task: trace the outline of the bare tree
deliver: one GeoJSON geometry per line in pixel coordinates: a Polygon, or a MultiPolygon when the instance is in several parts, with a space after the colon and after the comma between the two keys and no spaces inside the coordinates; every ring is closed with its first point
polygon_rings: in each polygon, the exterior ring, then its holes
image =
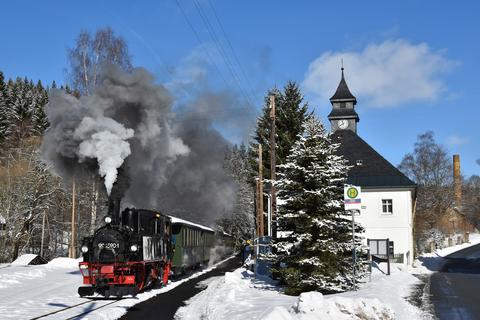
{"type": "Polygon", "coordinates": [[[473,175],[463,183],[463,200],[462,207],[470,221],[474,224],[477,229],[480,228],[480,177],[476,175],[473,175]]]}
{"type": "MultiPolygon", "coordinates": [[[[67,72],[68,77],[75,92],[80,95],[89,95],[95,88],[98,84],[101,74],[101,69],[104,64],[112,64],[120,66],[120,68],[126,71],[130,71],[132,66],[127,44],[122,37],[116,36],[110,27],[97,30],[94,35],[85,30],[81,31],[76,41],[75,47],[67,49],[70,68],[67,72]]],[[[96,226],[98,206],[99,192],[98,188],[99,184],[99,177],[93,176],[89,182],[91,189],[87,192],[90,196],[90,226],[86,228],[93,232],[96,226]]]]}
{"type": "Polygon", "coordinates": [[[2,242],[3,248],[3,253],[2,260],[15,260],[21,250],[24,252],[32,245],[32,237],[41,233],[43,213],[47,214],[54,205],[54,196],[61,188],[59,179],[51,175],[46,164],[41,161],[37,149],[38,141],[30,141],[30,143],[25,145],[20,148],[11,149],[8,155],[7,165],[1,168],[3,173],[0,180],[0,185],[2,197],[0,199],[0,207],[6,221],[6,228],[2,242]]]}
{"type": "Polygon", "coordinates": [[[85,30],[81,31],[77,39],[74,47],[67,49],[70,67],[67,73],[73,89],[81,95],[88,95],[97,86],[103,63],[114,64],[119,66],[124,70],[128,71],[132,69],[131,61],[127,45],[123,38],[115,35],[113,31],[109,26],[105,28],[97,30],[94,35],[85,30]]]}
{"type": "Polygon", "coordinates": [[[430,237],[429,231],[437,228],[438,220],[448,207],[452,205],[453,199],[453,169],[452,162],[445,149],[435,141],[433,132],[429,131],[419,135],[417,141],[414,146],[414,152],[406,154],[398,168],[417,183],[418,187],[416,213],[415,220],[415,239],[417,243],[417,249],[421,249],[425,240],[430,237]]]}
{"type": "Polygon", "coordinates": [[[236,201],[232,212],[227,213],[225,216],[217,221],[218,226],[222,228],[226,232],[233,236],[235,243],[235,249],[240,249],[242,245],[246,240],[251,238],[254,225],[254,196],[253,189],[248,180],[250,176],[250,166],[248,156],[248,151],[244,145],[239,146],[241,147],[234,146],[232,151],[226,155],[225,166],[227,170],[236,182],[238,188],[236,194],[236,201]]]}

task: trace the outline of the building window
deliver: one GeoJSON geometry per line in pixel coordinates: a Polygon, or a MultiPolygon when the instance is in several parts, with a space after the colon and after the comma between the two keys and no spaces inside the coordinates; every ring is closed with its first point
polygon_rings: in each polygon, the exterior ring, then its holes
{"type": "Polygon", "coordinates": [[[385,214],[393,214],[393,200],[391,199],[382,199],[382,213],[385,214]]]}
{"type": "Polygon", "coordinates": [[[346,102],[341,102],[340,104],[340,108],[346,108],[347,105],[346,102]]]}
{"type": "Polygon", "coordinates": [[[363,165],[363,161],[361,160],[357,160],[356,163],[357,166],[362,166],[363,165]]]}

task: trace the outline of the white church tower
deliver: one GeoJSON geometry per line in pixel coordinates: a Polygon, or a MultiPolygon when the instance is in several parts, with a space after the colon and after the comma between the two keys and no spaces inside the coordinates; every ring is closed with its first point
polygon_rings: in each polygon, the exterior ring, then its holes
{"type": "MultiPolygon", "coordinates": [[[[358,124],[360,119],[355,109],[357,100],[348,88],[342,67],[341,80],[335,93],[330,99],[332,110],[328,117],[330,121],[332,130],[332,140],[340,145],[337,153],[345,158],[352,167],[348,174],[347,183],[362,187],[362,208],[360,216],[355,218],[365,229],[364,238],[369,242],[374,242],[379,239],[390,239],[390,252],[395,258],[397,262],[401,262],[412,265],[414,257],[413,229],[414,217],[414,210],[416,198],[416,184],[407,177],[375,150],[357,134],[358,124]]],[[[386,134],[384,131],[377,134],[386,134]]]]}

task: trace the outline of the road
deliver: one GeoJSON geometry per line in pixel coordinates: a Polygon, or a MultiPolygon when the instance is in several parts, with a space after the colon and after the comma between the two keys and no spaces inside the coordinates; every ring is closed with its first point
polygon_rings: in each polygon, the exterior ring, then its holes
{"type": "Polygon", "coordinates": [[[440,319],[457,320],[473,320],[480,319],[480,300],[479,296],[480,282],[480,244],[473,246],[456,252],[446,257],[446,262],[440,271],[432,275],[430,281],[430,300],[434,307],[436,316],[440,319]]]}
{"type": "Polygon", "coordinates": [[[174,316],[178,308],[185,305],[185,301],[202,291],[205,287],[198,286],[199,283],[211,277],[220,276],[241,266],[241,260],[239,257],[235,257],[226,261],[213,270],[198,277],[192,279],[184,283],[173,289],[148,300],[135,305],[129,309],[127,313],[119,319],[124,320],[147,320],[151,319],[160,320],[169,320],[174,319],[174,316]]]}

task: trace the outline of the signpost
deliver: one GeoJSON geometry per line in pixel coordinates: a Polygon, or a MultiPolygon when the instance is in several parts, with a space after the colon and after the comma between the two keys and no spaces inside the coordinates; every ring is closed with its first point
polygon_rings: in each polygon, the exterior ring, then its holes
{"type": "Polygon", "coordinates": [[[352,261],[353,259],[353,290],[356,291],[356,258],[355,235],[355,220],[354,218],[356,213],[360,214],[361,206],[361,186],[345,185],[344,190],[344,204],[345,210],[350,212],[352,216],[352,238],[353,256],[352,261]]]}

